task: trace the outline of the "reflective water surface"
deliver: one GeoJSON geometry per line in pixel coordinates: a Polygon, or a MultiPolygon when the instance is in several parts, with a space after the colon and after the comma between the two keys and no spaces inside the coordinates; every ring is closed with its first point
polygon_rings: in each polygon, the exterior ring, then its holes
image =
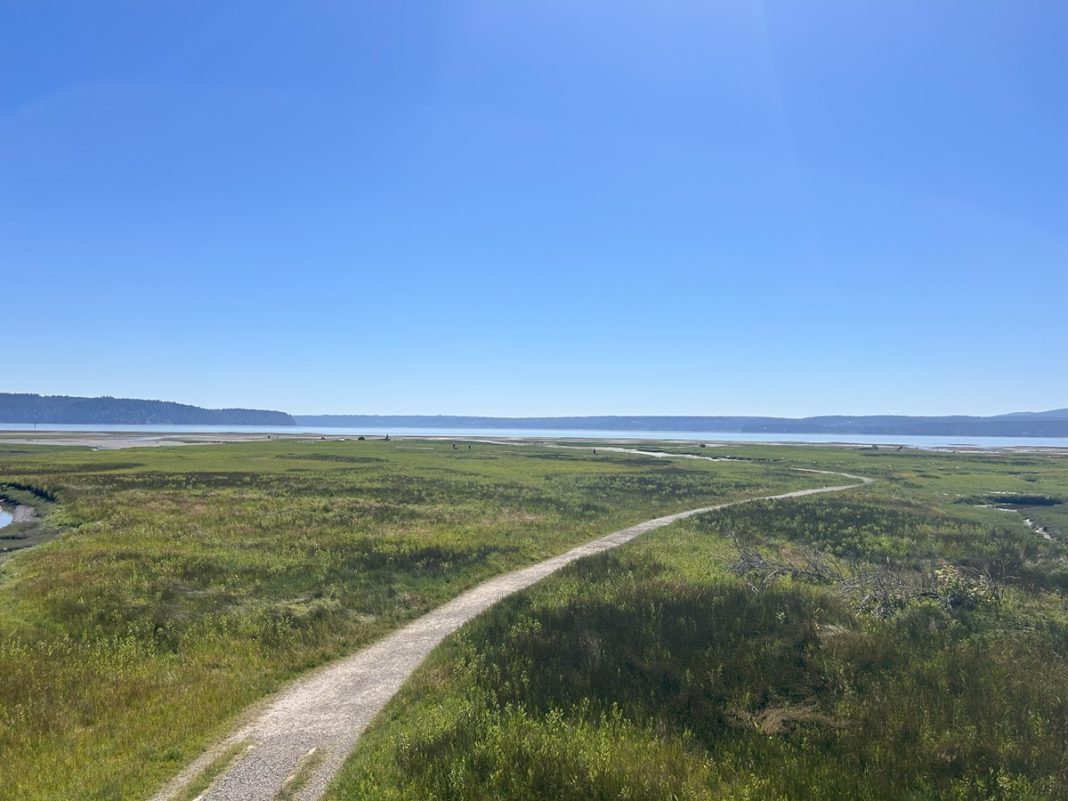
{"type": "Polygon", "coordinates": [[[330,436],[408,436],[488,438],[505,437],[548,439],[553,438],[655,440],[755,443],[761,442],[866,445],[901,445],[920,449],[943,448],[1068,448],[1068,437],[1014,437],[812,434],[618,430],[473,428],[424,427],[416,428],[259,426],[121,425],[65,424],[42,424],[35,428],[32,424],[0,423],[0,431],[119,432],[154,434],[231,433],[256,434],[320,434],[330,436]]]}

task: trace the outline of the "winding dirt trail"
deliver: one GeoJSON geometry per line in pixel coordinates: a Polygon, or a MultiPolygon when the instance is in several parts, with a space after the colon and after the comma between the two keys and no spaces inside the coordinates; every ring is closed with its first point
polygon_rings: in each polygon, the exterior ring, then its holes
{"type": "MultiPolygon", "coordinates": [[[[650,531],[696,515],[754,501],[792,498],[841,491],[871,483],[872,479],[830,471],[793,468],[800,471],[839,476],[856,482],[738,500],[694,509],[648,520],[586,543],[534,565],[492,578],[455,598],[364,649],[311,672],[256,707],[246,723],[201,756],[152,797],[150,801],[171,801],[221,756],[239,751],[197,801],[272,801],[299,774],[301,787],[285,797],[298,801],[314,801],[320,798],[367,726],[424,659],[447,636],[502,599],[537,582],[575,560],[612,549],[650,531]]],[[[662,458],[717,459],[709,457],[612,448],[662,458]]]]}

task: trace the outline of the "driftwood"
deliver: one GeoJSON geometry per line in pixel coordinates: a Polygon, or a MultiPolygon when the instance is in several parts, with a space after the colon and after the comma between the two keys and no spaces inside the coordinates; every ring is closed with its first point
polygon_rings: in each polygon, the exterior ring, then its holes
{"type": "Polygon", "coordinates": [[[740,545],[736,537],[731,536],[739,553],[738,559],[728,567],[731,572],[743,578],[752,589],[764,588],[784,577],[805,580],[816,583],[835,583],[845,579],[845,575],[838,561],[814,548],[803,546],[796,548],[794,558],[790,560],[782,559],[769,559],[755,548],[740,545]]]}
{"type": "Polygon", "coordinates": [[[743,579],[752,590],[759,591],[784,578],[828,585],[845,598],[858,611],[884,618],[892,615],[912,601],[925,598],[935,600],[951,611],[961,608],[971,608],[984,601],[998,602],[1000,598],[1000,583],[988,571],[941,561],[918,571],[898,572],[887,566],[870,566],[852,560],[846,569],[838,559],[810,546],[792,546],[788,554],[769,557],[753,547],[742,545],[732,534],[732,539],[739,556],[727,569],[743,579]]]}

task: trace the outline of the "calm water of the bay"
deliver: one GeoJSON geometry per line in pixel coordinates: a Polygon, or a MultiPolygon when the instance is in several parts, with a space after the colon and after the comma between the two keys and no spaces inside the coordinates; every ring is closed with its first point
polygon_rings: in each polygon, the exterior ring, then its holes
{"type": "Polygon", "coordinates": [[[255,434],[318,434],[330,436],[404,436],[408,437],[525,438],[549,439],[553,438],[702,441],[708,442],[828,444],[869,445],[899,445],[923,449],[960,447],[989,449],[996,448],[1068,448],[1068,437],[1005,437],[816,434],[755,433],[619,430],[472,428],[419,427],[415,428],[260,426],[118,425],[67,424],[10,424],[0,423],[1,431],[22,431],[142,433],[148,438],[155,435],[222,433],[255,434]]]}

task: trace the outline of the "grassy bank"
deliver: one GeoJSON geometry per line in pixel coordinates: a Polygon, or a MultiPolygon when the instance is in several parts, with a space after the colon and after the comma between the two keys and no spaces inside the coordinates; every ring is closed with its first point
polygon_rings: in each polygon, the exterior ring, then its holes
{"type": "Polygon", "coordinates": [[[280,442],[108,451],[0,445],[0,485],[48,498],[46,523],[59,537],[0,561],[0,799],[140,799],[222,733],[241,709],[297,673],[368,642],[493,573],[521,565],[645,518],[713,502],[826,483],[824,478],[765,463],[668,462],[639,456],[562,450],[412,441],[280,442]]]}
{"type": "Polygon", "coordinates": [[[329,795],[332,801],[363,799],[939,799],[1057,799],[1068,795],[1068,614],[1066,610],[1068,547],[1025,526],[1020,512],[992,508],[989,497],[1026,497],[1058,535],[1068,474],[1064,460],[1029,456],[957,456],[903,452],[750,447],[731,449],[741,462],[846,470],[881,477],[879,483],[841,495],[752,504],[716,512],[658,531],[608,554],[586,560],[500,605],[444,643],[364,736],[329,795]]]}

